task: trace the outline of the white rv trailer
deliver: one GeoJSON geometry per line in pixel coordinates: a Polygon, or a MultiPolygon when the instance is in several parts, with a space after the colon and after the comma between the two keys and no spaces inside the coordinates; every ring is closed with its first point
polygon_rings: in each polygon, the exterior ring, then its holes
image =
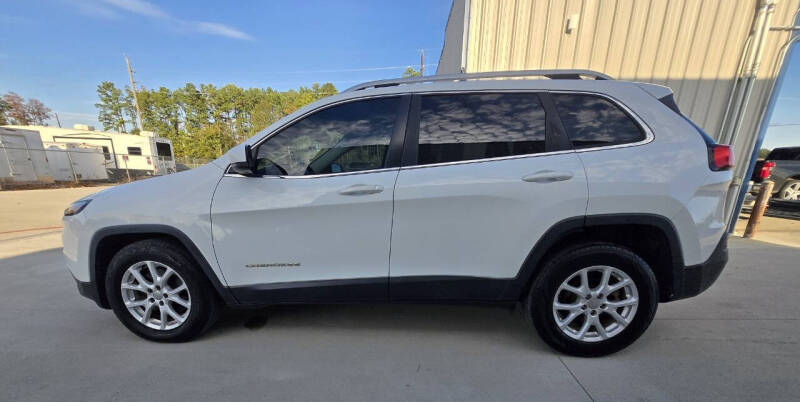
{"type": "Polygon", "coordinates": [[[42,141],[46,142],[87,144],[101,147],[105,157],[105,166],[113,178],[122,178],[127,175],[136,176],[162,175],[176,172],[173,150],[169,139],[155,136],[154,132],[142,131],[140,135],[97,131],[91,126],[80,124],[75,124],[72,129],[43,126],[3,126],[13,128],[21,128],[38,131],[42,141]]]}
{"type": "Polygon", "coordinates": [[[45,142],[44,145],[46,154],[50,169],[53,174],[55,181],[83,181],[106,180],[109,178],[106,166],[105,154],[100,146],[84,144],[49,142],[45,142]]]}
{"type": "Polygon", "coordinates": [[[36,131],[5,127],[0,127],[0,183],[32,183],[36,182],[47,183],[53,183],[53,178],[48,163],[40,136],[36,131]]]}

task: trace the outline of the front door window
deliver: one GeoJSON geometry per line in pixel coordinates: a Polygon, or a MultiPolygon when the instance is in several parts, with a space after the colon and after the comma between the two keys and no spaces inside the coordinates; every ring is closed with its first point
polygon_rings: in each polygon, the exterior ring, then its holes
{"type": "Polygon", "coordinates": [[[383,168],[393,131],[400,97],[393,97],[351,102],[331,107],[315,113],[295,123],[269,139],[258,148],[259,174],[297,176],[353,172],[383,168]]]}

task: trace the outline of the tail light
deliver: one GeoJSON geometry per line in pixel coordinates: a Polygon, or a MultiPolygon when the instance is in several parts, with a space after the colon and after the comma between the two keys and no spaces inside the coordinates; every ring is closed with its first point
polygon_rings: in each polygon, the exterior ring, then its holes
{"type": "Polygon", "coordinates": [[[759,175],[760,178],[764,179],[768,178],[771,174],[771,170],[775,167],[775,163],[771,161],[765,161],[762,166],[759,175]]]}
{"type": "Polygon", "coordinates": [[[734,156],[732,152],[731,147],[727,145],[711,144],[708,149],[709,151],[709,166],[712,171],[716,171],[727,170],[733,167],[733,160],[734,156]]]}
{"type": "Polygon", "coordinates": [[[151,159],[150,157],[146,157],[147,164],[150,165],[152,164],[151,159]]]}

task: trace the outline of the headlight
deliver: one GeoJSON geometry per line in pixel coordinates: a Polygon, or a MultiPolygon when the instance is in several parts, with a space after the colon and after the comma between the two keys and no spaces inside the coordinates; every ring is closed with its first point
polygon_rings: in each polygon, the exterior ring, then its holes
{"type": "Polygon", "coordinates": [[[70,216],[75,215],[79,213],[90,203],[91,199],[83,199],[74,202],[68,207],[64,211],[64,216],[70,216]]]}

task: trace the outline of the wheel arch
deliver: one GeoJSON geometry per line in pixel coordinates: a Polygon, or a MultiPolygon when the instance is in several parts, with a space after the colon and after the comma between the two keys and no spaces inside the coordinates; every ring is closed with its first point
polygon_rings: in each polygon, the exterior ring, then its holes
{"type": "Polygon", "coordinates": [[[660,298],[662,302],[671,300],[676,290],[681,288],[679,271],[685,268],[677,230],[667,217],[654,214],[606,214],[569,218],[552,225],[537,242],[529,253],[516,277],[510,282],[505,291],[504,299],[519,300],[527,295],[531,285],[546,261],[565,248],[577,244],[591,242],[608,242],[629,248],[643,258],[653,270],[658,282],[660,298]],[[660,247],[665,242],[668,247],[660,247]]]}
{"type": "Polygon", "coordinates": [[[195,261],[201,272],[209,281],[223,302],[230,305],[238,303],[227,287],[222,284],[206,259],[191,239],[179,229],[167,225],[151,224],[136,224],[106,227],[99,230],[93,235],[90,242],[89,253],[90,282],[95,284],[98,304],[104,308],[110,308],[106,295],[105,282],[105,275],[109,264],[114,255],[124,247],[136,241],[155,238],[170,241],[186,250],[195,261]]]}

